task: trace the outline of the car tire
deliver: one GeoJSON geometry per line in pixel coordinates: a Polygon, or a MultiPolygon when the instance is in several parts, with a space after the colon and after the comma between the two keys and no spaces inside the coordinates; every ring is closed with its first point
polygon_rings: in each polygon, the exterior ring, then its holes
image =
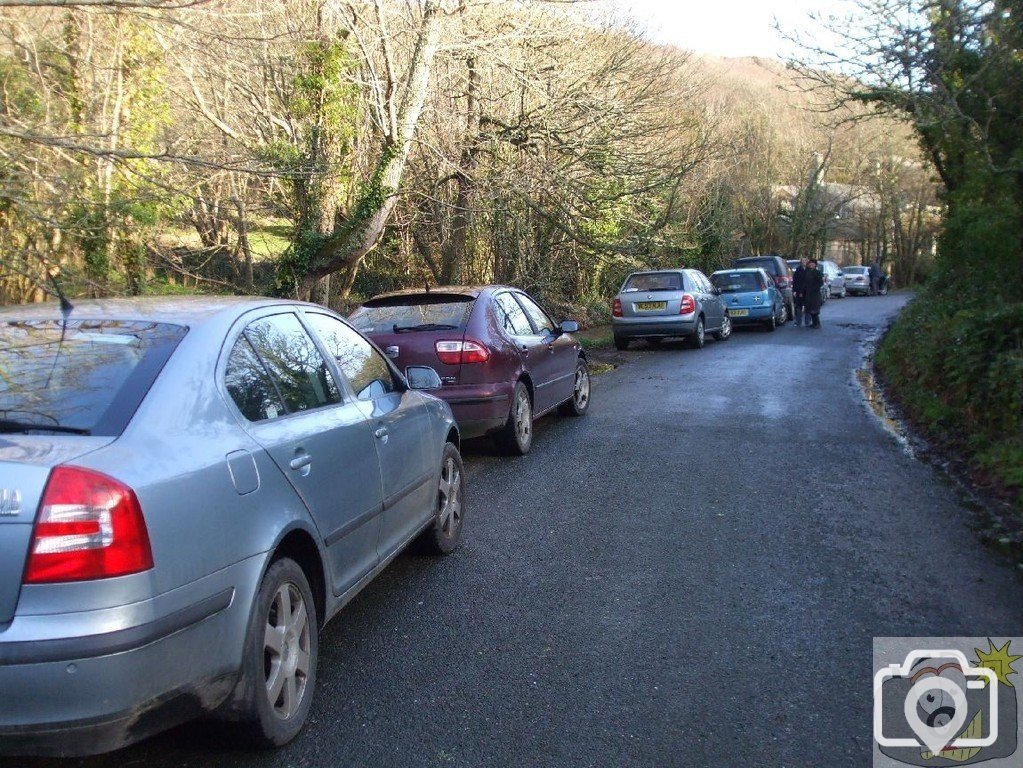
{"type": "Polygon", "coordinates": [[[590,376],[587,362],[580,357],[577,363],[572,397],[559,406],[559,413],[565,416],[580,417],[585,415],[589,407],[591,386],[590,376]]]}
{"type": "Polygon", "coordinates": [[[720,341],[726,340],[731,337],[732,329],[732,323],[729,315],[725,314],[722,323],[721,329],[714,334],[715,338],[720,341]]]}
{"type": "Polygon", "coordinates": [[[420,550],[427,554],[446,555],[454,551],[460,545],[465,508],[464,471],[461,455],[456,446],[451,443],[445,443],[438,482],[437,509],[432,523],[420,536],[417,543],[420,550]]]}
{"type": "Polygon", "coordinates": [[[236,690],[237,716],[248,743],[265,748],[279,747],[291,741],[302,729],[311,705],[315,684],[318,653],[318,622],[315,602],[306,576],[299,564],[289,558],[280,558],[272,563],[264,575],[256,597],[244,648],[241,675],[236,690]],[[280,642],[279,648],[272,645],[271,637],[280,642]],[[273,688],[278,688],[274,698],[273,688]]]}
{"type": "Polygon", "coordinates": [[[705,345],[706,336],[705,329],[705,323],[704,319],[701,315],[697,320],[696,332],[689,338],[690,346],[695,349],[702,349],[705,345]]]}
{"type": "Polygon", "coordinates": [[[777,327],[777,319],[776,314],[772,312],[771,316],[768,320],[764,322],[764,326],[766,331],[771,332],[775,331],[777,327]]]}
{"type": "Polygon", "coordinates": [[[519,381],[516,385],[512,396],[508,418],[504,426],[498,434],[498,443],[505,452],[511,455],[523,456],[527,454],[531,448],[533,432],[533,411],[528,389],[523,382],[519,381]]]}
{"type": "Polygon", "coordinates": [[[628,349],[629,345],[629,340],[625,338],[616,335],[614,338],[614,344],[615,348],[619,351],[624,351],[628,349]]]}

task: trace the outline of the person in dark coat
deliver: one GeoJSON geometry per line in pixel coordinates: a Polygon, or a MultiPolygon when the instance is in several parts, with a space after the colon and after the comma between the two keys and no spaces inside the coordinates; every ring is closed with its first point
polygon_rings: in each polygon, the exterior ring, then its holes
{"type": "MultiPolygon", "coordinates": [[[[800,264],[793,273],[792,283],[795,327],[803,326],[804,316],[804,298],[805,292],[803,288],[807,269],[807,259],[804,257],[800,259],[800,264]]],[[[809,316],[805,320],[809,324],[809,316]]]]}
{"type": "Polygon", "coordinates": [[[819,317],[823,301],[821,292],[824,284],[824,275],[818,268],[818,263],[816,259],[810,259],[803,279],[804,305],[805,311],[809,316],[813,327],[818,330],[821,326],[819,317]]]}
{"type": "Polygon", "coordinates": [[[879,293],[883,270],[877,257],[875,257],[869,267],[870,291],[871,295],[876,295],[879,293]]]}

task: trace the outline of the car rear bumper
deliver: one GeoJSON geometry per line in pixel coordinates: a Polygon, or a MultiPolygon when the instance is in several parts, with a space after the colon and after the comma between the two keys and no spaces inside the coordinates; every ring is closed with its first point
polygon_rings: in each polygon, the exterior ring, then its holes
{"type": "Polygon", "coordinates": [[[463,439],[470,439],[481,436],[500,428],[505,424],[508,418],[511,396],[515,385],[510,382],[495,383],[445,386],[438,390],[431,390],[430,393],[444,400],[451,408],[463,439]]]}
{"type": "Polygon", "coordinates": [[[733,308],[729,308],[729,315],[733,325],[737,325],[759,323],[770,318],[773,312],[773,307],[767,306],[757,306],[732,309],[733,308]],[[748,315],[734,315],[735,309],[740,309],[748,311],[748,315]]]}
{"type": "Polygon", "coordinates": [[[854,284],[847,284],[845,287],[845,292],[853,294],[868,294],[870,290],[870,285],[854,284]]]}
{"type": "Polygon", "coordinates": [[[612,318],[612,328],[614,336],[620,338],[635,338],[677,336],[691,336],[696,334],[697,316],[695,313],[683,316],[671,315],[659,317],[634,317],[612,318]]]}
{"type": "Polygon", "coordinates": [[[154,610],[160,599],[116,609],[85,611],[72,618],[83,627],[81,633],[65,637],[68,615],[16,617],[0,637],[0,755],[79,756],[114,750],[193,717],[220,703],[231,692],[240,662],[252,597],[261,573],[261,558],[252,558],[205,579],[218,582],[216,592],[144,622],[124,625],[127,617],[138,618],[140,608],[154,610]],[[227,573],[238,587],[223,583],[227,573]],[[18,639],[5,639],[13,633],[18,639]]]}

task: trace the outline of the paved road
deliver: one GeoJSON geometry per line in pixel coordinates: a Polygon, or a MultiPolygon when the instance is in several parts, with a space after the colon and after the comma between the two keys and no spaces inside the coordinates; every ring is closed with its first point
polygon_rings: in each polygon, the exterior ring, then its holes
{"type": "MultiPolygon", "coordinates": [[[[403,555],[335,620],[323,637],[319,687],[309,726],[294,744],[276,753],[245,752],[224,739],[218,726],[187,726],[105,758],[61,763],[88,766],[573,766],[869,766],[871,638],[876,635],[1022,635],[1023,608],[1015,575],[976,542],[956,493],[935,471],[909,457],[869,414],[853,381],[862,342],[900,308],[902,297],[831,301],[820,332],[785,327],[772,334],[748,330],[698,352],[670,344],[628,352],[629,363],[597,380],[591,413],[583,420],[546,419],[529,458],[515,460],[470,453],[471,507],[464,548],[445,560],[403,555]]],[[[1,762],[3,768],[51,763],[1,762]]]]}

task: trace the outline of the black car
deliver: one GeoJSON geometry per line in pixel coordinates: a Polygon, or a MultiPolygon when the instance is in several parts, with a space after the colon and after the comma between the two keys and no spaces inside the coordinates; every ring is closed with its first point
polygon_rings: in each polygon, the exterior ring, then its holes
{"type": "Polygon", "coordinates": [[[731,265],[735,268],[762,268],[770,275],[778,289],[783,294],[787,321],[794,318],[794,302],[792,288],[792,270],[786,260],[778,256],[755,256],[735,259],[731,265]]]}

